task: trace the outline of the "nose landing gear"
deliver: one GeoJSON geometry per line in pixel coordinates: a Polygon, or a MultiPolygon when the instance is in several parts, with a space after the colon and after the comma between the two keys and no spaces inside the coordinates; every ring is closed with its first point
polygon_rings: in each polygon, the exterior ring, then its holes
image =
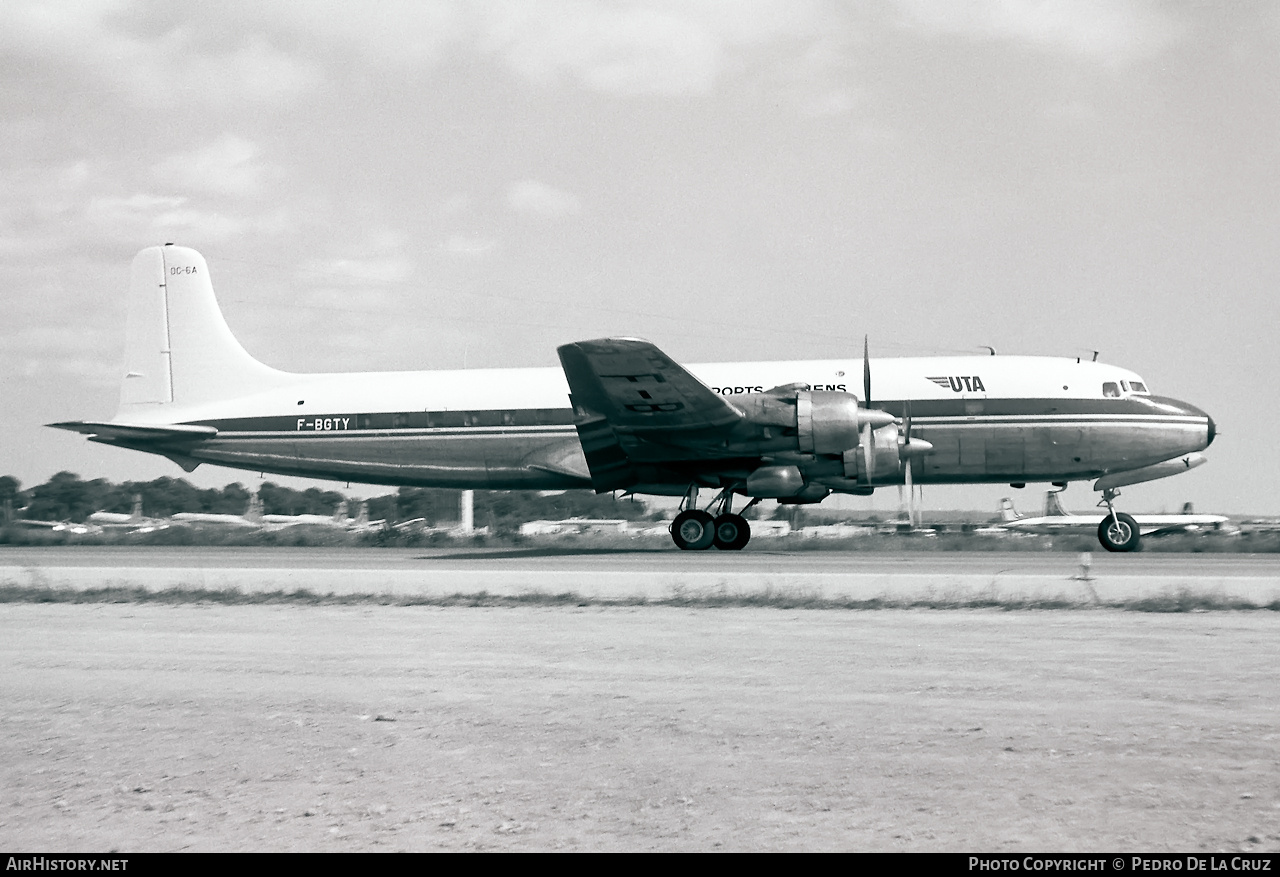
{"type": "Polygon", "coordinates": [[[1136,520],[1130,515],[1115,511],[1113,504],[1114,498],[1119,495],[1119,491],[1112,489],[1105,489],[1099,505],[1107,507],[1108,513],[1099,524],[1098,533],[1099,541],[1106,550],[1112,552],[1130,552],[1140,550],[1140,531],[1136,520]]]}

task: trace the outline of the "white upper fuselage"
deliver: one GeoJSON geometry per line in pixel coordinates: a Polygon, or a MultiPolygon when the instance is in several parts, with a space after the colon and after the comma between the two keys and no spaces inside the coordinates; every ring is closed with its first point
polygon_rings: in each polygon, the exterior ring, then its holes
{"type": "MultiPolygon", "coordinates": [[[[561,368],[518,368],[434,371],[303,374],[275,372],[270,386],[252,394],[190,403],[123,405],[115,420],[130,423],[185,423],[232,418],[327,414],[337,412],[394,412],[424,410],[483,410],[569,407],[569,388],[561,368]]],[[[1011,399],[1102,399],[1104,384],[1143,382],[1135,372],[1112,365],[1064,358],[1012,356],[888,358],[871,361],[873,406],[883,400],[941,400],[961,398],[1011,399]]],[[[703,383],[730,399],[739,393],[762,392],[782,384],[807,383],[815,389],[838,390],[862,396],[862,360],[829,360],[693,364],[686,367],[703,383]]]]}

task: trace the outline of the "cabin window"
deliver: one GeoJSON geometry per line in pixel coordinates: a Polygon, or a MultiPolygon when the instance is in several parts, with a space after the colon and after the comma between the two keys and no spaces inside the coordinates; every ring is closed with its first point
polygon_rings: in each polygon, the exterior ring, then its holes
{"type": "Polygon", "coordinates": [[[1102,391],[1104,397],[1120,397],[1120,391],[1116,382],[1106,382],[1103,384],[1102,391]]]}

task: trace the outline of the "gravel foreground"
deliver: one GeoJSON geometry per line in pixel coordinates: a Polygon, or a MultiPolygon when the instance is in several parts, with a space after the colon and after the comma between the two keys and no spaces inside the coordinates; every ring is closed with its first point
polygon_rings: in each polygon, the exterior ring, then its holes
{"type": "Polygon", "coordinates": [[[1015,612],[967,609],[851,612],[769,608],[70,604],[0,604],[0,848],[37,851],[268,850],[685,850],[1280,851],[1280,710],[1274,697],[1280,621],[1274,612],[1015,612]]]}

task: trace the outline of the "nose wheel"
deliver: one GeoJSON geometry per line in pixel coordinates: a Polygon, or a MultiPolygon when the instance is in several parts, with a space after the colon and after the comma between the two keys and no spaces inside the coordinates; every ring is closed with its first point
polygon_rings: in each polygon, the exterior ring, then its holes
{"type": "Polygon", "coordinates": [[[1140,531],[1136,520],[1128,514],[1115,511],[1113,501],[1119,491],[1103,490],[1103,500],[1098,504],[1106,506],[1108,513],[1099,524],[1098,535],[1100,543],[1107,551],[1120,553],[1137,551],[1140,547],[1140,531]]]}

